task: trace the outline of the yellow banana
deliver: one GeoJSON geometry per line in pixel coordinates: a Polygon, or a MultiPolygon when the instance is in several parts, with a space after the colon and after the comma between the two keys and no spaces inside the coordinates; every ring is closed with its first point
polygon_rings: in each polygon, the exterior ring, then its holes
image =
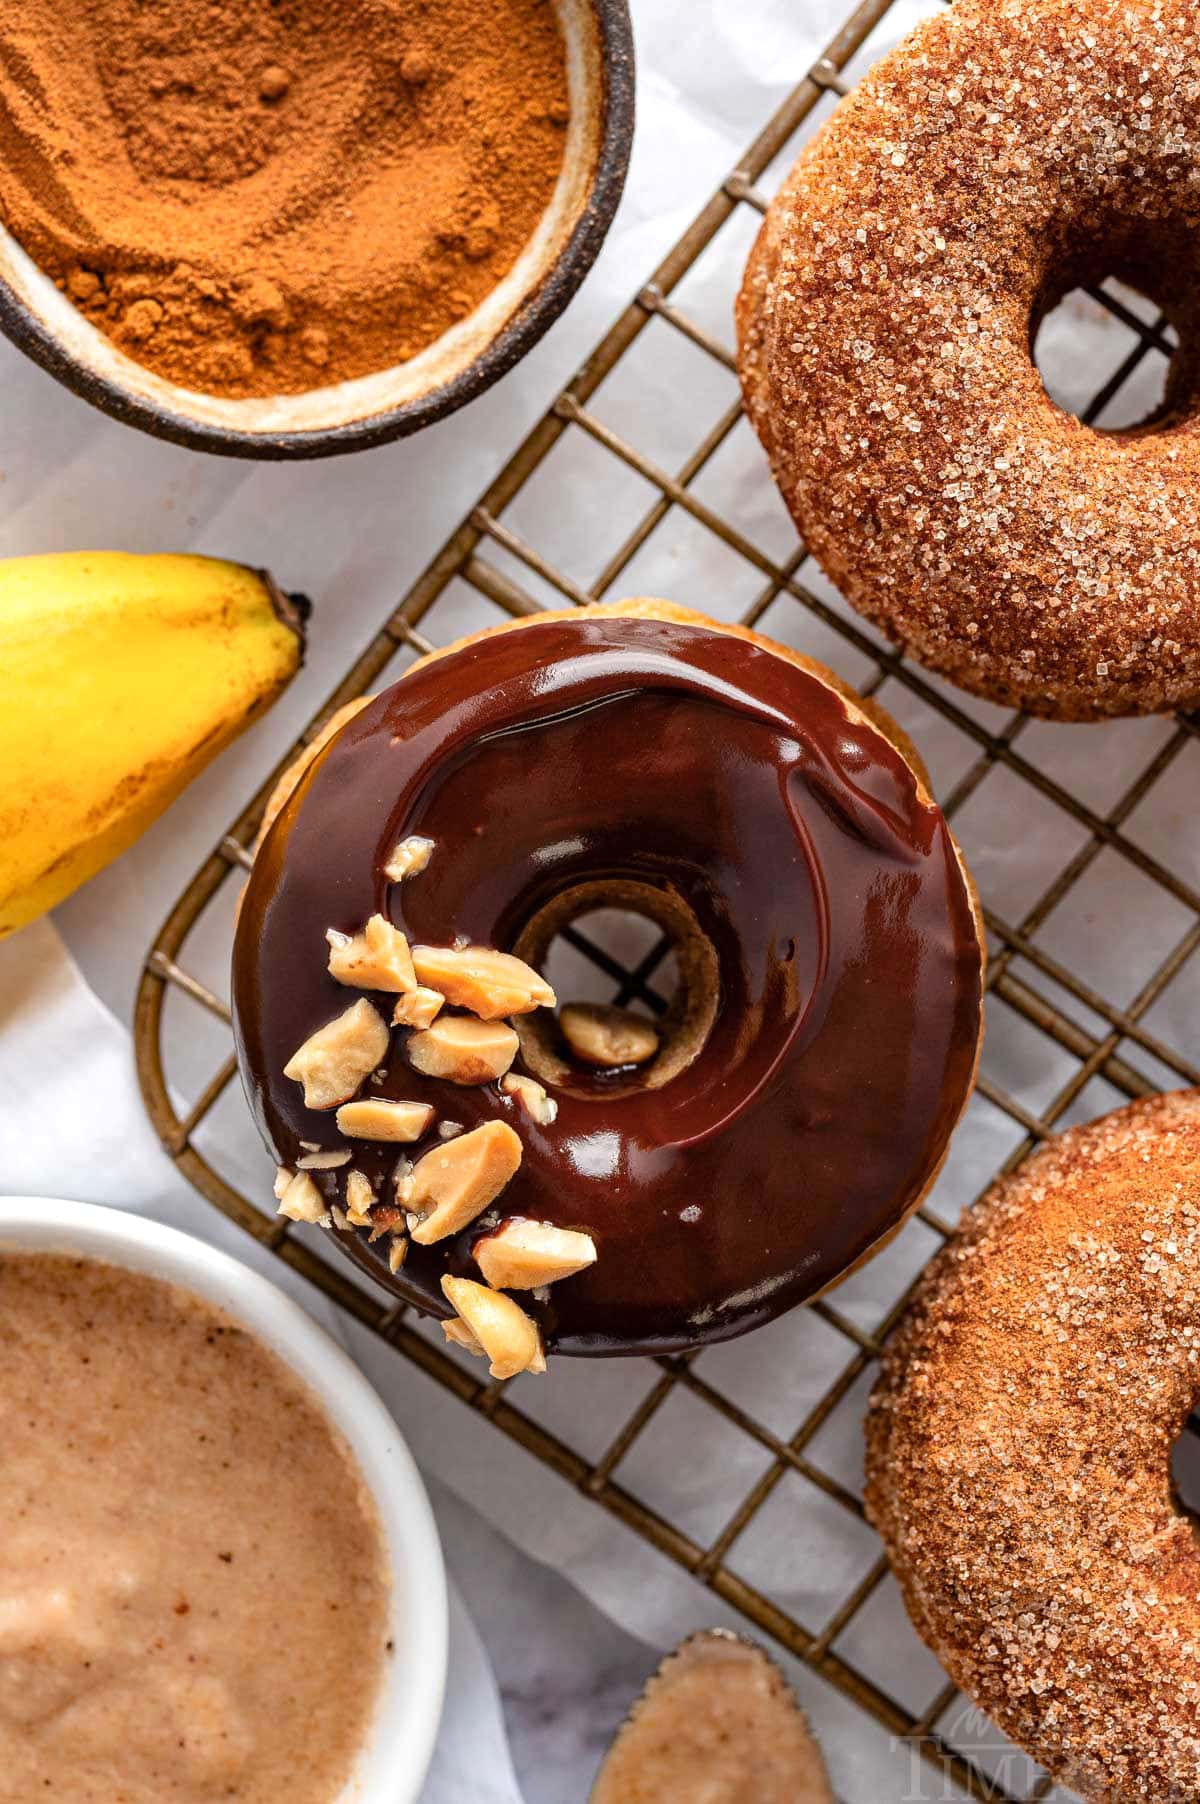
{"type": "Polygon", "coordinates": [[[266,574],[236,564],[198,556],[84,552],[0,560],[0,938],[54,906],[131,844],[195,775],[272,701],[300,665],[306,602],[284,596],[266,574]]]}

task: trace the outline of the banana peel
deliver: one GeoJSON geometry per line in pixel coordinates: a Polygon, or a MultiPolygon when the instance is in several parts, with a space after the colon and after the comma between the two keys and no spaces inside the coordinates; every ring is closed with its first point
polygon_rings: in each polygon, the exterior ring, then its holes
{"type": "Polygon", "coordinates": [[[301,664],[308,602],[282,593],[265,572],[202,556],[80,552],[0,560],[0,939],[46,912],[125,850],[217,753],[270,705],[301,664]]]}

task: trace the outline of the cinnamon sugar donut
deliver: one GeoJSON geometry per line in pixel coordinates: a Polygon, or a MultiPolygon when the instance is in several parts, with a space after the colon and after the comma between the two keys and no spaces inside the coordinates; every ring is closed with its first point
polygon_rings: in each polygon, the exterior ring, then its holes
{"type": "Polygon", "coordinates": [[[807,545],[852,604],[914,656],[974,693],[1039,714],[1081,720],[1200,704],[1200,7],[1195,0],[957,0],[875,65],[806,149],[770,209],[747,270],[738,306],[741,373],[748,410],[807,545]],[[1068,291],[1113,274],[1160,303],[1181,337],[1161,412],[1138,430],[1092,430],[1050,402],[1030,352],[1040,321],[1068,291]]]}
{"type": "Polygon", "coordinates": [[[868,712],[830,671],[762,637],[656,601],[544,613],[490,630],[418,662],[391,690],[342,713],[281,784],[247,884],[235,941],[233,1003],[243,1080],[277,1161],[283,1212],[330,1227],[335,1245],[397,1295],[445,1318],[449,1300],[475,1339],[480,1277],[497,1292],[515,1288],[537,1339],[509,1313],[512,1355],[534,1370],[541,1350],[601,1354],[686,1348],[740,1333],[827,1287],[899,1229],[933,1181],[972,1083],[981,1029],[982,930],[973,890],[911,746],[881,712],[868,712]],[[671,937],[681,980],[649,1061],[608,1068],[576,1054],[540,970],[555,936],[602,906],[646,915],[671,937]],[[441,1216],[420,1184],[470,1145],[480,1153],[441,1216]],[[531,1234],[564,1270],[528,1286],[531,1234]],[[464,986],[462,960],[486,973],[464,986]]]}
{"type": "Polygon", "coordinates": [[[1200,1798],[1200,1540],[1171,1493],[1170,1453],[1200,1395],[1200,1091],[1144,1100],[1062,1135],[991,1192],[931,1267],[885,1356],[868,1423],[868,1512],[883,1536],[916,1626],[957,1684],[1058,1779],[1097,1804],[1180,1804],[1200,1798]]]}

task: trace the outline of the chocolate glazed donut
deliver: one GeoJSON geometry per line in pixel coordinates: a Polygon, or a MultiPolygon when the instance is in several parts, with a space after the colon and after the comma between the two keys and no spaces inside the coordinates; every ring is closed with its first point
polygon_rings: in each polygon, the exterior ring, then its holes
{"type": "MultiPolygon", "coordinates": [[[[636,602],[548,615],[492,630],[425,660],[311,751],[262,841],[244,899],[234,953],[234,1017],[245,1084],[265,1138],[289,1168],[310,1148],[343,1148],[332,1114],[309,1110],[283,1068],[302,1041],[345,1009],[349,995],[327,973],[326,929],[353,934],[379,912],[417,944],[448,945],[462,937],[537,961],[565,922],[600,905],[626,907],[657,920],[674,940],[681,981],[656,1059],[636,1073],[594,1073],[570,1057],[549,1015],[521,1017],[517,1070],[542,1080],[558,1111],[544,1124],[494,1084],[466,1088],[418,1075],[404,1059],[402,1028],[364,1095],[424,1102],[466,1130],[501,1118],[520,1135],[523,1162],[499,1202],[503,1213],[587,1232],[598,1250],[594,1266],[522,1300],[551,1350],[581,1355],[671,1351],[737,1335],[826,1288],[900,1226],[935,1176],[972,1083],[981,1024],[981,931],[973,895],[949,829],[890,726],[877,726],[829,673],[763,639],[660,603],[636,602]],[[412,835],[435,842],[427,869],[397,885],[382,874],[392,847],[412,835]]],[[[478,1278],[475,1226],[429,1247],[413,1245],[399,1273],[364,1231],[333,1235],[345,1252],[393,1291],[443,1318],[442,1275],[478,1278]]],[[[355,1141],[354,1162],[385,1196],[398,1148],[355,1141]]],[[[311,1173],[330,1204],[343,1200],[344,1168],[311,1173]]]]}

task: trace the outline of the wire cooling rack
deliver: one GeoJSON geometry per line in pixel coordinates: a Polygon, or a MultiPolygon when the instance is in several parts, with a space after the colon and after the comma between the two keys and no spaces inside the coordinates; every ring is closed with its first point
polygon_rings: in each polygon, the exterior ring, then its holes
{"type": "MultiPolygon", "coordinates": [[[[803,1384],[803,1421],[747,1395],[723,1349],[647,1362],[637,1405],[597,1446],[539,1419],[534,1392],[482,1381],[409,1311],[355,1280],[347,1263],[259,1206],[268,1185],[222,1175],[217,1123],[235,1076],[225,1000],[192,962],[205,940],[226,961],[232,908],[274,773],[240,814],[174,907],[146,960],[135,1017],[138,1065],[147,1108],[170,1157],[205,1197],[419,1367],[847,1695],[891,1735],[913,1738],[934,1788],[913,1794],[1010,1800],[1045,1799],[1052,1783],[1032,1762],[999,1764],[963,1731],[963,1699],[928,1660],[902,1685],[876,1659],[881,1597],[894,1583],[865,1522],[855,1461],[825,1453],[832,1424],[852,1410],[856,1434],[875,1358],[925,1262],[977,1189],[979,1174],[1009,1172],[1054,1129],[1160,1087],[1200,1082],[1200,1072],[1178,1048],[1199,1000],[1200,888],[1183,835],[1200,770],[1196,723],[1188,718],[1061,729],[973,701],[908,663],[844,606],[778,514],[768,473],[738,406],[728,337],[732,287],[760,213],[799,145],[877,52],[893,0],[861,4],[326,700],[305,740],[338,708],[465,627],[534,611],[653,587],[824,657],[865,694],[877,693],[922,747],[984,895],[990,940],[988,1038],[978,1089],[934,1195],[874,1270],[893,1286],[882,1307],[848,1286],[797,1314],[821,1341],[820,1385],[803,1384]],[[723,1448],[748,1447],[755,1478],[715,1524],[673,1507],[646,1478],[646,1453],[683,1399],[723,1448]],[[819,1517],[841,1523],[863,1553],[839,1594],[804,1612],[772,1583],[782,1539],[819,1517]],[[170,1011],[177,1010],[194,1048],[199,1010],[213,1019],[220,1051],[204,1081],[186,1084],[172,1066],[170,1011]],[[564,515],[588,506],[594,567],[573,570],[555,549],[564,515]],[[625,426],[639,389],[657,380],[670,386],[671,406],[640,413],[639,434],[625,426]],[[774,1535],[771,1558],[753,1557],[761,1534],[774,1535]]],[[[1105,380],[1075,409],[1087,423],[1116,424],[1123,397],[1171,354],[1170,327],[1139,296],[1090,290],[1091,314],[1124,334],[1105,380]]],[[[628,971],[581,934],[575,944],[610,978],[615,998],[645,995],[658,950],[628,971]]]]}

